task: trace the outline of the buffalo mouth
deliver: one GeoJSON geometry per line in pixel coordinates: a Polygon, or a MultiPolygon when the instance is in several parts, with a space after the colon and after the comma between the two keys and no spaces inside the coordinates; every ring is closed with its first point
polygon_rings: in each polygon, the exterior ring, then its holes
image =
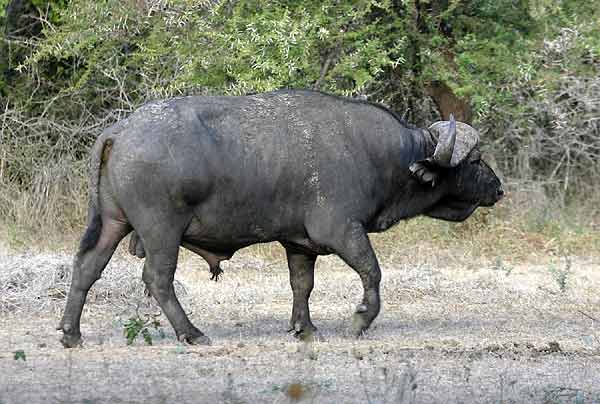
{"type": "Polygon", "coordinates": [[[426,213],[427,216],[443,220],[456,222],[463,221],[471,215],[480,204],[476,202],[455,200],[443,200],[426,213]]]}
{"type": "Polygon", "coordinates": [[[458,213],[459,212],[470,215],[476,208],[480,206],[485,206],[481,202],[477,201],[469,201],[453,200],[449,200],[451,201],[446,201],[444,205],[450,210],[458,213]]]}
{"type": "Polygon", "coordinates": [[[487,199],[479,202],[479,205],[485,207],[491,207],[504,198],[504,192],[502,188],[499,188],[497,191],[495,196],[488,198],[487,199]]]}

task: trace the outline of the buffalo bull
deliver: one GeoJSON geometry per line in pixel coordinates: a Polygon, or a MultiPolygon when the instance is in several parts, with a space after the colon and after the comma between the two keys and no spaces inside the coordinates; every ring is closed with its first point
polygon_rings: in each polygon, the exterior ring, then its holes
{"type": "Polygon", "coordinates": [[[300,336],[315,331],[309,315],[309,297],[313,288],[314,265],[318,255],[337,254],[359,275],[365,292],[354,314],[353,331],[358,335],[366,330],[380,311],[380,268],[367,233],[384,231],[403,219],[421,215],[452,221],[464,221],[478,206],[491,206],[503,196],[500,180],[480,157],[477,131],[466,124],[449,120],[435,123],[427,129],[412,127],[382,105],[309,91],[282,91],[237,97],[187,97],[149,103],[103,132],[91,151],[91,182],[87,228],[74,261],[73,276],[64,314],[59,326],[65,348],[80,344],[80,318],[88,290],[99,277],[120,241],[134,229],[140,241],[132,249],[145,256],[143,280],[182,342],[206,344],[210,340],[189,321],[175,294],[173,284],[180,244],[206,258],[215,277],[220,271],[219,262],[232,256],[236,250],[257,243],[277,241],[285,247],[293,293],[293,305],[290,326],[300,336]]]}

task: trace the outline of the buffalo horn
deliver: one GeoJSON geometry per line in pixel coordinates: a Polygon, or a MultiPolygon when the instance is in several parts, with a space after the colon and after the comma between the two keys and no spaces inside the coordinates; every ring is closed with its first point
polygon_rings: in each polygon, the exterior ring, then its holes
{"type": "Polygon", "coordinates": [[[456,142],[456,122],[452,113],[450,119],[446,127],[448,129],[440,131],[438,143],[434,152],[433,159],[439,166],[450,167],[455,144],[456,142]]]}

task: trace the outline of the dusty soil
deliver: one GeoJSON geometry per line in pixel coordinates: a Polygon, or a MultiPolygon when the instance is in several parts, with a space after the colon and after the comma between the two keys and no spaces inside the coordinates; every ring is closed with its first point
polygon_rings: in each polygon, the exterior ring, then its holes
{"type": "Polygon", "coordinates": [[[267,260],[252,252],[242,252],[224,265],[225,275],[218,283],[211,282],[205,265],[199,258],[184,256],[177,272],[177,292],[192,321],[214,341],[211,347],[192,347],[178,343],[165,318],[151,299],[144,297],[141,276],[142,261],[121,254],[115,257],[90,295],[82,321],[83,348],[63,350],[55,330],[64,302],[64,292],[69,276],[71,256],[56,254],[17,254],[0,251],[0,403],[175,403],[226,402],[230,403],[289,402],[397,403],[497,402],[582,403],[600,402],[600,262],[580,257],[508,265],[502,258],[486,262],[466,262],[450,251],[425,256],[415,249],[383,257],[383,309],[368,336],[358,341],[349,336],[351,314],[362,293],[357,275],[334,256],[318,260],[316,286],[311,299],[312,317],[323,338],[319,341],[299,342],[285,332],[291,308],[291,295],[285,262],[276,255],[267,260]],[[135,316],[158,319],[162,327],[149,329],[153,345],[147,346],[141,337],[128,347],[123,331],[126,320],[135,316]]]}

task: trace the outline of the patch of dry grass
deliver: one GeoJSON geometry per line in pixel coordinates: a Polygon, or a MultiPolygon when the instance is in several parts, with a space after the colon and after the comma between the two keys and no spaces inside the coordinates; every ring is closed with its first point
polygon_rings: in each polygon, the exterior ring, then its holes
{"type": "Polygon", "coordinates": [[[166,336],[152,331],[153,347],[147,347],[141,339],[129,347],[123,333],[124,321],[134,315],[158,315],[158,306],[142,294],[141,261],[119,253],[92,290],[82,320],[85,348],[67,351],[60,347],[54,328],[64,304],[64,297],[47,293],[48,288],[63,288],[70,268],[70,255],[0,255],[0,337],[0,373],[9,377],[0,378],[0,399],[10,402],[144,402],[288,402],[295,397],[314,402],[423,402],[544,402],[545,398],[578,393],[586,403],[600,398],[596,375],[600,370],[600,341],[598,333],[600,309],[598,260],[575,257],[565,291],[560,290],[547,264],[515,264],[509,274],[485,263],[477,266],[455,265],[454,252],[437,250],[429,255],[406,251],[401,255],[382,257],[382,311],[367,338],[357,341],[349,336],[350,317],[362,293],[358,276],[334,255],[318,259],[315,286],[311,299],[312,318],[324,339],[310,344],[298,343],[284,333],[291,310],[291,293],[284,259],[265,259],[246,249],[224,264],[225,276],[217,283],[211,282],[205,264],[190,255],[184,257],[176,275],[178,296],[193,322],[213,339],[213,347],[191,347],[179,344],[164,316],[158,316],[166,336]],[[26,361],[14,361],[13,356],[18,349],[27,355],[26,361]]]}
{"type": "Polygon", "coordinates": [[[87,178],[83,173],[87,171],[83,162],[61,161],[36,169],[30,185],[26,187],[18,182],[0,177],[0,239],[10,246],[16,249],[28,248],[33,245],[48,249],[57,247],[62,244],[69,243],[76,239],[78,231],[83,228],[87,215],[87,178]]]}
{"type": "MultiPolygon", "coordinates": [[[[70,283],[72,267],[71,263],[73,258],[66,254],[36,254],[28,252],[15,255],[0,254],[0,260],[2,267],[0,274],[0,314],[7,314],[18,312],[29,312],[33,314],[44,313],[59,313],[63,307],[70,283]]],[[[139,262],[132,262],[132,265],[124,265],[124,261],[120,260],[119,271],[113,270],[115,263],[110,263],[103,275],[102,281],[98,282],[90,292],[87,302],[100,307],[110,303],[111,308],[127,306],[132,301],[142,299],[144,286],[141,280],[141,267],[139,262]]]]}

